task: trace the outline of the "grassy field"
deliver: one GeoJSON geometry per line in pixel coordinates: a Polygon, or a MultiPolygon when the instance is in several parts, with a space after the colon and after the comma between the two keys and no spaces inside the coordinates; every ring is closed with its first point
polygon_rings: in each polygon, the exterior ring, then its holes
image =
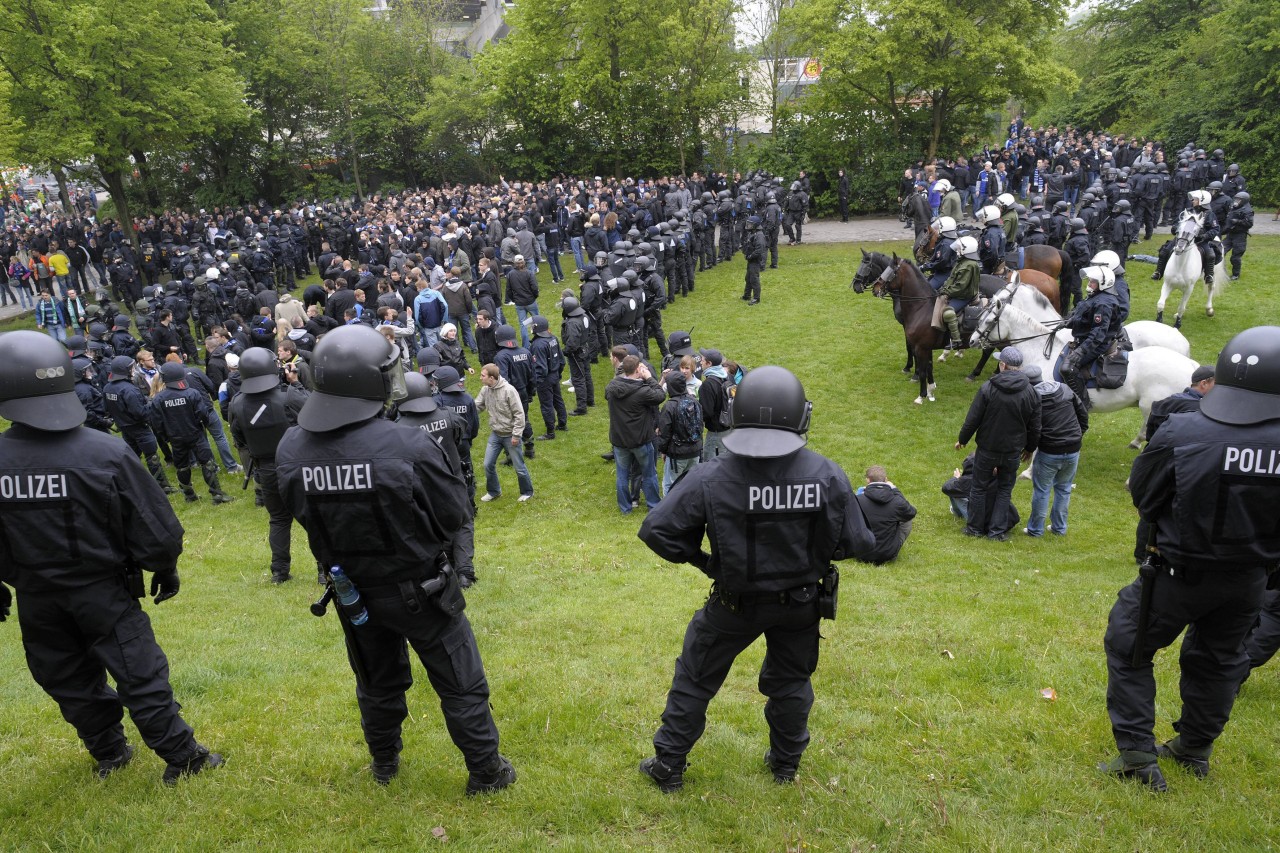
{"type": "MultiPolygon", "coordinates": [[[[227,767],[165,790],[160,759],[142,749],[131,766],[100,784],[79,741],[26,671],[16,623],[0,625],[0,850],[410,849],[717,850],[1256,850],[1280,847],[1280,795],[1275,786],[1280,675],[1274,666],[1257,674],[1244,690],[1205,783],[1170,765],[1170,793],[1159,798],[1092,769],[1115,752],[1104,705],[1103,627],[1116,591],[1136,575],[1131,556],[1135,516],[1124,488],[1138,410],[1097,416],[1085,442],[1067,537],[998,543],[964,538],[938,488],[962,456],[951,448],[975,387],[961,381],[974,356],[938,367],[938,403],[914,406],[916,387],[901,376],[902,336],[887,303],[849,290],[858,245],[783,247],[782,269],[765,273],[761,305],[741,303],[742,259],[699,277],[697,292],[668,310],[665,329],[692,328],[695,345],[716,347],[746,365],[781,363],[800,375],[815,406],[810,446],[840,462],[857,483],[865,466],[881,463],[921,512],[900,560],[883,568],[845,563],[839,621],[825,624],[809,750],[796,785],[778,788],[762,766],[767,732],[755,683],[763,646],[745,652],[717,699],[681,793],[664,796],[636,771],[657,725],[685,626],[710,585],[696,569],[656,559],[634,536],[640,518],[617,513],[611,467],[596,455],[608,448],[604,402],[553,443],[541,443],[531,469],[537,498],[517,505],[513,475],[505,468],[503,500],[483,506],[477,522],[477,586],[467,607],[484,655],[504,749],[519,771],[518,785],[495,797],[466,799],[462,761],[444,731],[433,693],[416,663],[401,775],[388,789],[373,784],[338,625],[306,610],[317,594],[301,530],[294,528],[295,582],[276,589],[267,583],[266,516],[243,491],[231,506],[175,504],[187,532],[181,596],[159,607],[146,604],[170,661],[176,694],[201,740],[227,756],[227,767]]],[[[1204,317],[1202,291],[1183,326],[1197,360],[1210,363],[1233,332],[1275,321],[1280,237],[1252,240],[1243,278],[1216,302],[1217,317],[1204,317]]],[[[1158,738],[1167,738],[1178,712],[1176,650],[1158,656],[1158,738]]],[[[1153,318],[1157,289],[1147,265],[1131,263],[1134,319],[1153,318]]],[[[1022,480],[1013,495],[1025,518],[1031,488],[1022,480]]]]}

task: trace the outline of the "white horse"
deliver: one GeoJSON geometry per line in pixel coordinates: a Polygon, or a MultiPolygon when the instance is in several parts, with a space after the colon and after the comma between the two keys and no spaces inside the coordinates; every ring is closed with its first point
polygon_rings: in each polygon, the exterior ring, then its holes
{"type": "MultiPolygon", "coordinates": [[[[1157,304],[1157,322],[1162,322],[1166,301],[1174,290],[1181,291],[1181,300],[1175,315],[1174,327],[1179,328],[1195,283],[1203,275],[1201,254],[1196,247],[1195,240],[1201,230],[1204,214],[1187,212],[1179,223],[1171,256],[1166,266],[1160,297],[1157,304]]],[[[1216,292],[1224,291],[1228,279],[1225,264],[1225,251],[1222,259],[1214,268],[1215,282],[1208,287],[1206,314],[1209,318],[1214,316],[1213,300],[1216,292]]]]}
{"type": "MultiPolygon", "coordinates": [[[[1180,391],[1191,384],[1191,375],[1198,365],[1185,355],[1162,346],[1149,346],[1129,352],[1128,373],[1124,385],[1116,389],[1092,389],[1090,395],[1094,412],[1109,412],[1136,406],[1142,411],[1144,428],[1153,403],[1180,391]]],[[[1064,347],[1072,341],[1071,332],[1065,329],[1055,331],[997,294],[980,319],[975,337],[977,341],[1007,340],[1017,344],[1024,357],[1024,365],[1039,365],[1045,378],[1053,377],[1053,368],[1064,347]]]]}

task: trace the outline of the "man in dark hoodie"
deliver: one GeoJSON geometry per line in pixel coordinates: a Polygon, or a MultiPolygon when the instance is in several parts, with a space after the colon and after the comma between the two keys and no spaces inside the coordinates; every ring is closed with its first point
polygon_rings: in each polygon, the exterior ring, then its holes
{"type": "Polygon", "coordinates": [[[1039,395],[1041,403],[1041,432],[1032,470],[1033,493],[1029,521],[1023,533],[1036,538],[1043,535],[1051,490],[1053,497],[1050,530],[1057,535],[1065,535],[1067,528],[1067,516],[1073,480],[1077,467],[1083,434],[1088,428],[1088,410],[1078,396],[1065,384],[1049,380],[1042,381],[1042,370],[1033,364],[1023,371],[1039,395]]]}
{"type": "Polygon", "coordinates": [[[871,466],[866,471],[866,485],[858,491],[856,498],[876,544],[874,550],[862,559],[880,565],[896,558],[912,529],[917,510],[889,480],[883,466],[871,466]]]}
{"type": "Polygon", "coordinates": [[[638,466],[645,499],[650,510],[660,503],[654,443],[658,407],[667,396],[638,356],[627,355],[620,364],[621,372],[610,381],[605,390],[610,416],[609,432],[616,466],[616,490],[619,507],[623,514],[629,514],[634,507],[631,500],[629,484],[632,466],[638,466]]]}
{"type": "Polygon", "coordinates": [[[974,398],[955,445],[959,451],[976,435],[978,447],[973,471],[973,485],[969,500],[969,521],[964,530],[965,535],[1007,541],[1010,524],[1007,509],[1017,473],[1019,458],[1028,458],[1038,445],[1041,431],[1041,398],[1020,369],[1024,358],[1016,346],[1007,346],[1000,352],[998,373],[985,383],[974,398]],[[982,528],[989,501],[995,501],[988,527],[982,528]]]}

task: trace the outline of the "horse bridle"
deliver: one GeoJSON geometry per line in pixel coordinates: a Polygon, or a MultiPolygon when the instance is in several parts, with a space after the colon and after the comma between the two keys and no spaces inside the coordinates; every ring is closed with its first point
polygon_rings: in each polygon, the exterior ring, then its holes
{"type": "MultiPolygon", "coordinates": [[[[868,286],[868,281],[863,271],[874,266],[874,254],[870,254],[863,260],[854,276],[851,286],[856,293],[862,293],[868,286]]],[[[892,265],[886,264],[886,268],[892,265]]]]}
{"type": "Polygon", "coordinates": [[[890,261],[885,267],[881,274],[872,285],[872,294],[878,298],[884,298],[888,290],[889,283],[893,280],[896,275],[896,266],[890,261]]]}
{"type": "MultiPolygon", "coordinates": [[[[979,318],[977,330],[978,340],[983,349],[993,346],[989,336],[990,329],[996,325],[1002,315],[1004,308],[1011,302],[1015,288],[1021,286],[1016,282],[1011,282],[993,297],[990,303],[979,318]],[[994,311],[990,321],[984,325],[989,313],[994,311]],[[1000,299],[1002,294],[1007,294],[1007,299],[1000,299]]],[[[1061,326],[1061,321],[1057,327],[1045,324],[1049,331],[1020,338],[1009,339],[1005,342],[1011,345],[1041,338],[1048,338],[1046,350],[1051,349],[1050,345],[1053,337],[1061,326]]]]}

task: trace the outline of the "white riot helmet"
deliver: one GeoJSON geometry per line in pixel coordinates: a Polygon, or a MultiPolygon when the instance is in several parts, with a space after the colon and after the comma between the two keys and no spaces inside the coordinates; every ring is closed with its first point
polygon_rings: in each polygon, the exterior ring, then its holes
{"type": "Polygon", "coordinates": [[[999,222],[1001,218],[1001,211],[996,205],[988,205],[980,210],[978,218],[984,223],[989,224],[999,222]]]}
{"type": "Polygon", "coordinates": [[[957,224],[954,218],[947,216],[940,216],[931,223],[932,227],[938,231],[943,237],[956,238],[957,224]]]}
{"type": "Polygon", "coordinates": [[[941,194],[946,194],[952,190],[952,185],[950,181],[944,178],[937,181],[934,186],[935,190],[941,194]]]}
{"type": "Polygon", "coordinates": [[[205,274],[207,281],[215,281],[219,279],[220,275],[219,268],[210,266],[206,271],[205,274]]]}
{"type": "Polygon", "coordinates": [[[967,259],[975,260],[979,260],[979,249],[977,239],[967,235],[956,240],[952,245],[952,249],[959,255],[967,259]]]}
{"type": "Polygon", "coordinates": [[[1082,272],[1082,276],[1088,280],[1091,284],[1097,284],[1096,289],[1100,291],[1110,291],[1114,286],[1115,280],[1114,275],[1111,270],[1103,266],[1095,266],[1086,267],[1082,272]]]}
{"type": "Polygon", "coordinates": [[[1194,206],[1208,206],[1211,201],[1211,196],[1209,192],[1205,190],[1193,190],[1188,193],[1188,198],[1194,206]]]}
{"type": "Polygon", "coordinates": [[[1091,264],[1097,266],[1101,266],[1111,270],[1113,274],[1117,273],[1121,268],[1120,259],[1117,253],[1111,250],[1104,250],[1095,254],[1091,260],[1091,264]]]}
{"type": "Polygon", "coordinates": [[[1011,209],[1015,206],[1016,201],[1012,193],[1005,192],[996,197],[996,202],[1002,209],[1007,210],[1011,209]]]}

